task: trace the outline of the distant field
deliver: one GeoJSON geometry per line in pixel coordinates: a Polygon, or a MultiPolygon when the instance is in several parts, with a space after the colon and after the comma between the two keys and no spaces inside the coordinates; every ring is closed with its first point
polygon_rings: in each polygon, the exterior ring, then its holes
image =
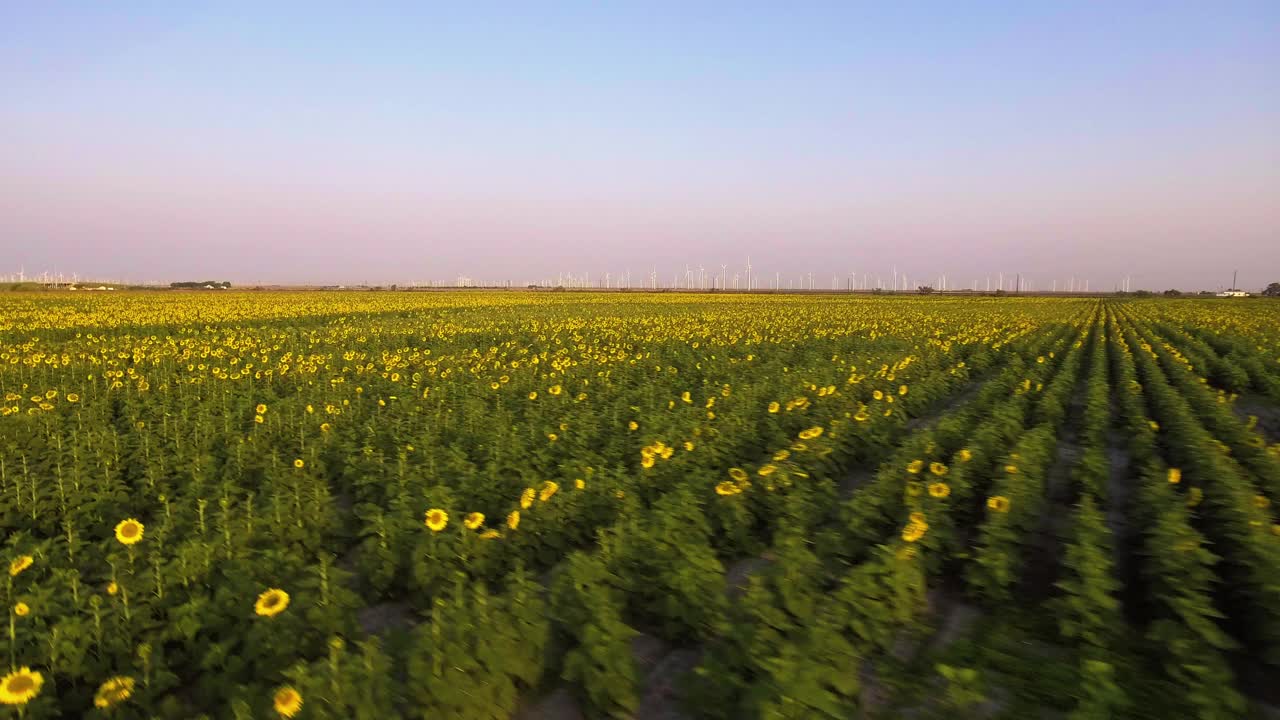
{"type": "Polygon", "coordinates": [[[1,633],[0,717],[240,718],[468,718],[607,717],[740,719],[882,717],[1240,718],[1271,702],[1280,664],[1280,302],[1212,300],[462,292],[223,292],[211,293],[36,293],[0,295],[0,500],[9,630],[1,633]]]}

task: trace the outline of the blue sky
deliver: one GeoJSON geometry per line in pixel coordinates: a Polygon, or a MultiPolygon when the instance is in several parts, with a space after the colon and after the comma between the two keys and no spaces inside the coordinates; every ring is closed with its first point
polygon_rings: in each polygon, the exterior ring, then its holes
{"type": "Polygon", "coordinates": [[[0,275],[11,265],[140,279],[227,278],[243,282],[402,282],[464,275],[525,281],[568,272],[600,274],[743,262],[788,275],[903,271],[929,281],[945,271],[956,285],[1005,271],[1050,281],[1076,274],[1106,288],[1127,273],[1143,286],[1217,286],[1238,265],[1243,286],[1280,279],[1280,3],[908,3],[382,4],[374,8],[322,3],[224,4],[198,10],[174,4],[8,4],[0,14],[0,275]]]}

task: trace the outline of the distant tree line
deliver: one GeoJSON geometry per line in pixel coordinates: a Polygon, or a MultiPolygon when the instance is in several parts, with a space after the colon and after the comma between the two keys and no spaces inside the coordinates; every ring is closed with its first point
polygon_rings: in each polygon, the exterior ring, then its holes
{"type": "Polygon", "coordinates": [[[204,281],[200,282],[192,281],[186,281],[184,282],[174,282],[169,285],[173,289],[200,289],[208,287],[219,288],[230,288],[232,284],[228,281],[204,281]]]}

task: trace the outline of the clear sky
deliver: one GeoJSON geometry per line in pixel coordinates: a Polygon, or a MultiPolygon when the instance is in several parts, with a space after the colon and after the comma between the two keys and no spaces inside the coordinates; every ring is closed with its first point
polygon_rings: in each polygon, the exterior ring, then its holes
{"type": "Polygon", "coordinates": [[[924,283],[946,271],[953,286],[1019,271],[1044,286],[1073,274],[1109,289],[1126,272],[1138,288],[1225,286],[1236,267],[1246,288],[1280,280],[1280,2],[1268,2],[606,3],[208,3],[9,2],[0,4],[0,272],[52,270],[144,280],[227,279],[238,282],[393,282],[473,276],[527,281],[569,272],[646,275],[655,265],[664,283],[685,266],[740,266],[748,254],[763,277],[814,272],[817,285],[830,285],[832,274],[905,272],[924,283]]]}

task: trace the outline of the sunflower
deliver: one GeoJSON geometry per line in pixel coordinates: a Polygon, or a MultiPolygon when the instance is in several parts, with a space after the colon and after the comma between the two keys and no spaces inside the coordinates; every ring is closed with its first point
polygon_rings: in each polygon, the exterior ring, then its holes
{"type": "Polygon", "coordinates": [[[443,510],[438,508],[434,508],[427,511],[425,515],[425,524],[432,532],[440,532],[447,526],[448,520],[448,514],[443,510]]]}
{"type": "Polygon", "coordinates": [[[29,555],[22,555],[11,561],[9,568],[9,573],[11,577],[15,577],[33,565],[34,561],[33,557],[29,555]]]}
{"type": "Polygon", "coordinates": [[[144,525],[136,519],[130,518],[119,522],[115,528],[115,536],[118,541],[125,545],[132,545],[138,543],[143,539],[144,531],[144,525]]]}
{"type": "Polygon", "coordinates": [[[255,613],[260,616],[271,617],[277,615],[285,610],[289,604],[290,599],[288,593],[281,589],[271,588],[260,594],[255,603],[255,613]]]}
{"type": "Polygon", "coordinates": [[[554,396],[561,395],[562,389],[560,385],[554,385],[548,388],[548,393],[554,396]]]}
{"type": "Polygon", "coordinates": [[[26,617],[30,612],[30,607],[24,602],[17,602],[13,608],[14,614],[20,617],[26,617]]]}
{"type": "Polygon", "coordinates": [[[118,676],[110,679],[101,684],[94,698],[94,706],[100,708],[109,708],[125,701],[131,696],[136,683],[132,677],[124,676],[118,676]]]}
{"type": "Polygon", "coordinates": [[[499,538],[501,537],[501,533],[495,529],[489,529],[481,533],[480,533],[478,537],[483,540],[489,540],[499,538]]]}
{"type": "Polygon", "coordinates": [[[528,398],[531,402],[532,401],[537,399],[538,394],[536,391],[532,391],[528,394],[528,398]]]}
{"type": "Polygon", "coordinates": [[[300,469],[304,468],[305,464],[304,459],[298,458],[293,461],[293,467],[300,469]]]}
{"type": "Polygon", "coordinates": [[[113,581],[106,586],[106,591],[109,596],[114,596],[118,593],[119,589],[117,582],[113,581]]]}
{"type": "Polygon", "coordinates": [[[736,468],[730,468],[728,472],[730,477],[737,482],[745,482],[748,478],[748,474],[743,469],[734,467],[736,468]]]}
{"type": "Polygon", "coordinates": [[[946,483],[940,482],[936,482],[928,485],[928,491],[930,496],[936,498],[945,498],[949,496],[950,492],[950,488],[946,483]]]}
{"type": "Polygon", "coordinates": [[[718,495],[725,496],[729,496],[737,494],[742,491],[738,485],[731,481],[722,481],[715,486],[715,491],[718,495]]]}
{"type": "Polygon", "coordinates": [[[485,522],[485,514],[478,512],[470,512],[464,519],[464,526],[470,530],[476,530],[485,522]]]}
{"type": "Polygon", "coordinates": [[[584,490],[586,486],[584,479],[575,479],[575,488],[578,490],[584,490]]]}
{"type": "Polygon", "coordinates": [[[42,675],[24,666],[4,676],[0,681],[0,703],[11,705],[24,705],[39,694],[43,681],[42,675]]]}
{"type": "Polygon", "coordinates": [[[634,421],[630,421],[628,424],[629,431],[634,431],[638,429],[638,423],[634,421]]]}
{"type": "Polygon", "coordinates": [[[1262,495],[1256,495],[1253,500],[1255,507],[1262,509],[1269,507],[1271,503],[1269,499],[1262,495]]]}
{"type": "Polygon", "coordinates": [[[924,465],[923,460],[917,459],[909,463],[906,468],[907,472],[911,474],[916,474],[920,473],[924,465]]]}
{"type": "Polygon", "coordinates": [[[691,441],[687,441],[682,444],[686,452],[692,452],[695,448],[695,444],[691,441]]]}
{"type": "Polygon", "coordinates": [[[80,400],[80,396],[76,393],[68,393],[66,397],[67,401],[71,403],[75,403],[80,400]]]}
{"type": "Polygon", "coordinates": [[[264,415],[267,411],[267,405],[259,403],[255,408],[256,413],[259,415],[264,415]]]}
{"type": "Polygon", "coordinates": [[[903,540],[910,543],[914,543],[924,536],[928,529],[927,523],[912,521],[903,529],[902,536],[903,540]]]}
{"type": "Polygon", "coordinates": [[[1009,474],[1018,474],[1018,467],[1013,464],[1008,464],[1004,466],[1005,472],[1009,474]]]}
{"type": "Polygon", "coordinates": [[[873,391],[873,398],[876,400],[882,400],[884,397],[884,393],[879,389],[873,391]]]}
{"type": "Polygon", "coordinates": [[[520,501],[521,509],[529,509],[532,505],[537,493],[535,489],[530,487],[525,489],[522,493],[520,501]]]}
{"type": "Polygon", "coordinates": [[[777,401],[769,402],[768,409],[767,407],[769,413],[777,413],[781,407],[777,401]]]}
{"type": "Polygon", "coordinates": [[[763,477],[766,477],[773,474],[777,470],[777,466],[771,463],[765,465],[758,469],[757,474],[763,477]]]}
{"type": "Polygon", "coordinates": [[[254,422],[258,424],[262,424],[264,421],[264,417],[261,415],[255,415],[254,420],[254,422]]]}
{"type": "Polygon", "coordinates": [[[988,508],[994,511],[1003,513],[1008,511],[1010,507],[1010,500],[1004,496],[995,496],[988,498],[987,505],[988,508]]]}
{"type": "Polygon", "coordinates": [[[929,467],[930,471],[933,475],[941,477],[946,475],[948,473],[948,469],[946,465],[940,462],[931,462],[929,467]]]}
{"type": "Polygon", "coordinates": [[[506,521],[507,526],[512,530],[516,530],[518,528],[520,521],[520,512],[516,510],[508,514],[506,521]]]}
{"type": "Polygon", "coordinates": [[[958,457],[961,462],[969,462],[972,457],[972,452],[967,448],[959,451],[958,457]]]}
{"type": "Polygon", "coordinates": [[[798,433],[798,437],[803,440],[807,440],[816,438],[822,435],[824,431],[824,428],[820,426],[814,426],[798,433]]]}
{"type": "Polygon", "coordinates": [[[646,469],[654,467],[655,462],[655,458],[651,455],[644,455],[641,460],[641,466],[646,469]]]}
{"type": "Polygon", "coordinates": [[[290,718],[294,717],[300,710],[303,704],[303,700],[301,695],[295,688],[288,686],[277,689],[273,696],[273,708],[281,717],[290,718]]]}
{"type": "Polygon", "coordinates": [[[1181,480],[1181,472],[1180,468],[1174,467],[1170,467],[1167,472],[1167,481],[1171,484],[1178,484],[1181,480]]]}
{"type": "Polygon", "coordinates": [[[558,482],[550,481],[545,481],[539,493],[539,499],[544,502],[545,502],[555,495],[559,488],[558,482]]]}
{"type": "Polygon", "coordinates": [[[905,396],[908,392],[908,386],[904,384],[899,386],[898,393],[901,396],[905,396]]]}

